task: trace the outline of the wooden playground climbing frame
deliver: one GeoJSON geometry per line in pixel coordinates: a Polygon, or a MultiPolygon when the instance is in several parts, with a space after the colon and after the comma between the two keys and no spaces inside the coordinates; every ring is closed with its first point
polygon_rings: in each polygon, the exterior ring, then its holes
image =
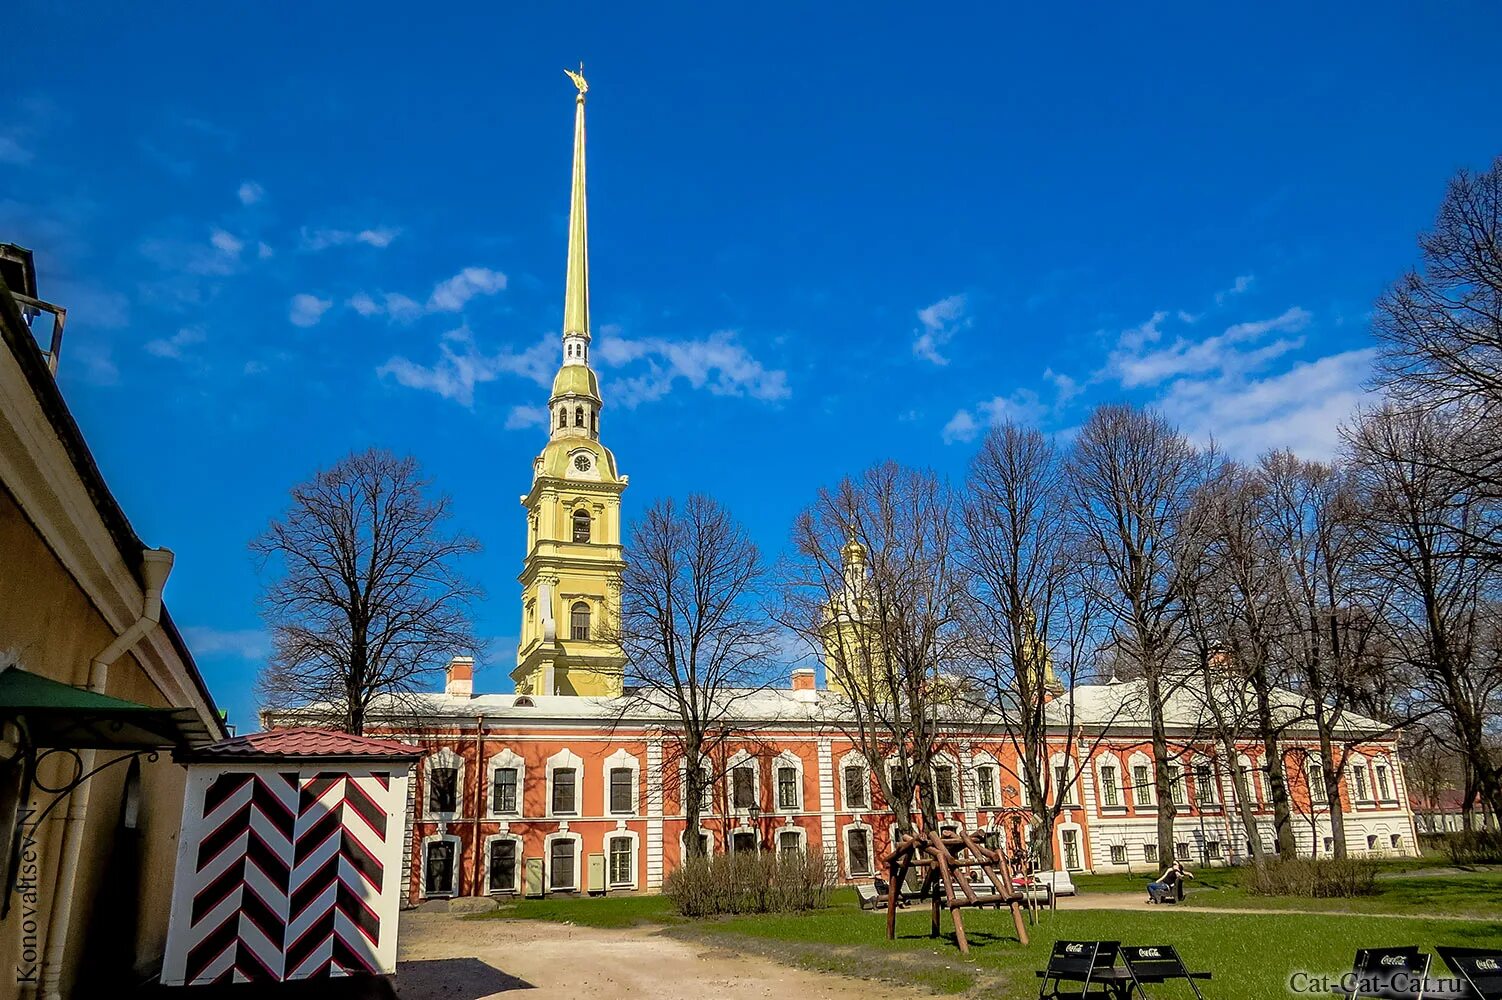
{"type": "Polygon", "coordinates": [[[1021,911],[1022,896],[1014,884],[1010,863],[1003,855],[980,844],[967,832],[946,829],[942,832],[928,831],[909,834],[900,839],[884,860],[892,888],[888,900],[887,927],[888,939],[895,939],[896,915],[900,892],[910,871],[915,868],[923,873],[922,894],[930,899],[932,911],[931,936],[939,937],[941,905],[949,909],[960,951],[967,955],[970,950],[960,910],[969,907],[1008,906],[1012,914],[1018,940],[1026,946],[1028,937],[1021,911]],[[983,877],[979,893],[969,877],[973,871],[983,877]]]}

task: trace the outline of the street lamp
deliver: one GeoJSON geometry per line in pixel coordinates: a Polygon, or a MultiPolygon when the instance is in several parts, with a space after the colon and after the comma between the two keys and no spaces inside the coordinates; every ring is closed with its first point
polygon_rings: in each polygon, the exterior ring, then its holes
{"type": "Polygon", "coordinates": [[[756,841],[756,849],[759,853],[761,849],[761,841],[759,821],[761,817],[761,811],[759,805],[754,802],[747,808],[747,817],[752,828],[756,841]]]}

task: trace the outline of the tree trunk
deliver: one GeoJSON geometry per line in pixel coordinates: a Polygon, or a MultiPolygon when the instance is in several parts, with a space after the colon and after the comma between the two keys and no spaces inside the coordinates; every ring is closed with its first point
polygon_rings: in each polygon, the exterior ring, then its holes
{"type": "Polygon", "coordinates": [[[1268,779],[1268,792],[1274,812],[1275,844],[1279,858],[1292,861],[1297,855],[1296,842],[1292,825],[1292,813],[1282,755],[1273,722],[1270,693],[1265,682],[1255,684],[1258,703],[1259,728],[1261,732],[1268,779]]]}
{"type": "Polygon", "coordinates": [[[704,791],[703,770],[700,763],[702,743],[698,740],[685,742],[684,751],[685,768],[683,787],[683,808],[685,819],[685,826],[683,846],[683,858],[688,859],[704,856],[704,846],[699,836],[701,821],[701,809],[704,791]]]}
{"type": "Polygon", "coordinates": [[[1222,727],[1221,737],[1222,752],[1231,770],[1233,788],[1237,803],[1237,809],[1254,862],[1260,866],[1265,860],[1265,853],[1255,815],[1252,809],[1252,798],[1248,793],[1246,776],[1242,771],[1238,763],[1238,751],[1232,735],[1222,727]]]}
{"type": "Polygon", "coordinates": [[[1334,765],[1333,748],[1330,738],[1321,726],[1321,751],[1319,764],[1321,768],[1329,814],[1333,844],[1333,856],[1337,859],[1345,859],[1347,855],[1347,846],[1345,838],[1344,814],[1339,785],[1339,772],[1334,765]]]}

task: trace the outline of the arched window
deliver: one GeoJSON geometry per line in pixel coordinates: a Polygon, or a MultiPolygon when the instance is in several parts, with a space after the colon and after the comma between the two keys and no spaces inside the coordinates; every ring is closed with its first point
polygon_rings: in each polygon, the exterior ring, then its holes
{"type": "Polygon", "coordinates": [[[581,406],[577,406],[575,412],[575,418],[574,425],[577,427],[581,427],[585,426],[584,413],[584,408],[581,406]]]}
{"type": "Polygon", "coordinates": [[[571,640],[588,640],[590,628],[590,608],[584,601],[573,604],[571,611],[571,640]]]}
{"type": "Polygon", "coordinates": [[[558,420],[559,420],[558,425],[561,429],[567,427],[567,413],[566,408],[561,407],[559,411],[558,420]]]}
{"type": "Polygon", "coordinates": [[[591,412],[591,429],[592,433],[597,434],[598,432],[598,412],[593,410],[591,412]]]}
{"type": "Polygon", "coordinates": [[[572,521],[573,528],[572,539],[574,543],[588,543],[591,539],[591,519],[589,513],[583,509],[579,509],[573,514],[572,521]]]}

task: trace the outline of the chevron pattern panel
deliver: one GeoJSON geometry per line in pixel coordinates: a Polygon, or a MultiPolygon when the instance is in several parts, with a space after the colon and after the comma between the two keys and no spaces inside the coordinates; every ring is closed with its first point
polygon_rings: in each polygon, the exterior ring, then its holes
{"type": "Polygon", "coordinates": [[[164,980],[189,984],[267,982],[392,971],[407,777],[382,770],[332,771],[260,769],[219,772],[205,783],[196,809],[190,793],[178,863],[178,876],[164,980]]]}

